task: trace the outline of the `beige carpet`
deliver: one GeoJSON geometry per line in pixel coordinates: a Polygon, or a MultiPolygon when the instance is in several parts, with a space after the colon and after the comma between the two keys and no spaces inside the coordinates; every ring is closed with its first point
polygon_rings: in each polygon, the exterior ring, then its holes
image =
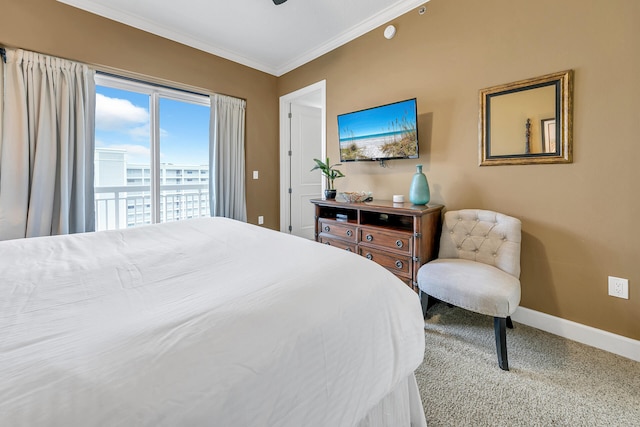
{"type": "Polygon", "coordinates": [[[515,329],[507,329],[507,342],[510,371],[503,371],[498,368],[493,328],[493,319],[439,303],[430,309],[430,317],[425,323],[426,348],[425,360],[416,373],[429,427],[450,426],[640,426],[640,363],[523,325],[514,322],[515,329]]]}

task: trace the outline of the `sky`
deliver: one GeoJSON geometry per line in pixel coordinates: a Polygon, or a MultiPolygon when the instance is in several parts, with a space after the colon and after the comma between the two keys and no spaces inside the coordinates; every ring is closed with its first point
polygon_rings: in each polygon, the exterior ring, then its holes
{"type": "MultiPolygon", "coordinates": [[[[107,148],[126,149],[127,163],[150,164],[150,132],[149,95],[101,86],[96,86],[96,148],[107,148]]],[[[184,165],[208,165],[210,107],[164,98],[160,98],[160,162],[184,165]]]]}
{"type": "Polygon", "coordinates": [[[397,118],[400,122],[404,116],[411,120],[415,117],[415,108],[412,100],[408,100],[383,106],[380,108],[373,108],[350,114],[338,116],[340,139],[344,139],[350,137],[357,137],[382,133],[391,132],[390,125],[397,118]]]}

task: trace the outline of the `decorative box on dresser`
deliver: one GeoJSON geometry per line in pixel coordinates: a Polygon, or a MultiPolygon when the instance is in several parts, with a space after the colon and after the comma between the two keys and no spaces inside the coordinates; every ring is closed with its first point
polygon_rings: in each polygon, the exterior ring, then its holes
{"type": "Polygon", "coordinates": [[[414,290],[418,291],[416,278],[419,267],[437,256],[437,244],[439,237],[442,205],[430,205],[420,206],[409,203],[394,203],[390,201],[378,200],[362,203],[346,203],[333,200],[314,199],[310,202],[315,204],[315,235],[316,241],[360,254],[388,269],[414,290]]]}

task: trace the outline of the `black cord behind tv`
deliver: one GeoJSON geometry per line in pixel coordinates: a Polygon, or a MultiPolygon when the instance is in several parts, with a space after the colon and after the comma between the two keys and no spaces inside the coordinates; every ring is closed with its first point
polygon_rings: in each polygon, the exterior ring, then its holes
{"type": "Polygon", "coordinates": [[[341,162],[358,161],[381,161],[393,159],[414,159],[419,157],[418,146],[417,117],[417,105],[416,98],[406,100],[348,113],[337,115],[341,162]]]}

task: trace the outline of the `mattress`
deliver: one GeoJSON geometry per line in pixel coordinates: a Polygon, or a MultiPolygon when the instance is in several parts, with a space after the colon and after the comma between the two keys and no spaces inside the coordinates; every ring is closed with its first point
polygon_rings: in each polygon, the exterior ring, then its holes
{"type": "Polygon", "coordinates": [[[0,242],[0,425],[23,426],[357,426],[397,388],[417,391],[412,374],[424,356],[423,320],[417,295],[388,271],[363,257],[290,235],[224,218],[204,218],[123,230],[26,239],[0,242]]]}

